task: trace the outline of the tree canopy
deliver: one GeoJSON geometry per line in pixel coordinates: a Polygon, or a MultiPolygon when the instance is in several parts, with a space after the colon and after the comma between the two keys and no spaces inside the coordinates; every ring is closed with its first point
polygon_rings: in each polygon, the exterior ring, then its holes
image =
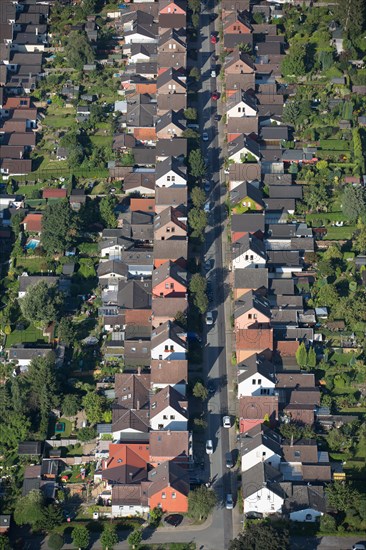
{"type": "Polygon", "coordinates": [[[76,525],[73,530],[72,533],[72,539],[74,546],[82,550],[88,548],[90,540],[90,535],[88,530],[86,526],[82,525],[76,525]]]}
{"type": "Polygon", "coordinates": [[[366,212],[366,194],[364,188],[360,186],[355,187],[351,185],[347,185],[345,189],[343,194],[342,201],[342,208],[343,212],[350,222],[355,222],[359,217],[363,217],[366,212]]]}
{"type": "Polygon", "coordinates": [[[72,210],[67,199],[53,203],[48,203],[43,216],[41,242],[44,249],[50,254],[52,254],[66,250],[75,244],[77,235],[78,225],[78,221],[76,213],[72,210]]]}
{"type": "Polygon", "coordinates": [[[66,45],[65,50],[65,55],[68,60],[70,67],[73,67],[80,71],[85,64],[92,64],[94,61],[94,53],[85,33],[83,32],[76,32],[74,31],[69,34],[66,45]]]}
{"type": "Polygon", "coordinates": [[[287,550],[290,548],[289,535],[288,531],[284,529],[276,528],[269,523],[262,523],[250,523],[246,526],[245,531],[241,532],[238,537],[230,542],[229,550],[258,550],[270,548],[272,550],[287,550]]]}
{"type": "Polygon", "coordinates": [[[210,513],[214,507],[216,503],[216,495],[213,490],[209,489],[202,485],[198,488],[194,490],[189,492],[188,499],[188,515],[196,520],[201,520],[207,518],[210,513]]]}
{"type": "Polygon", "coordinates": [[[44,500],[43,496],[40,490],[31,490],[27,495],[19,498],[14,511],[14,519],[17,525],[30,525],[34,529],[38,529],[43,518],[44,500]]]}
{"type": "Polygon", "coordinates": [[[306,73],[306,45],[294,43],[285,57],[282,63],[281,68],[282,74],[285,76],[304,76],[306,73]]]}
{"type": "Polygon", "coordinates": [[[110,196],[103,197],[100,202],[99,207],[100,216],[103,224],[109,228],[117,228],[117,218],[114,210],[117,201],[115,197],[108,195],[110,196]]]}
{"type": "Polygon", "coordinates": [[[116,532],[116,526],[113,524],[106,524],[104,527],[103,532],[100,539],[102,546],[104,550],[113,550],[113,548],[118,542],[118,536],[116,532]]]}
{"type": "Polygon", "coordinates": [[[201,178],[205,175],[206,171],[206,166],[200,149],[195,149],[190,152],[189,157],[190,172],[193,177],[197,178],[201,178]]]}
{"type": "Polygon", "coordinates": [[[335,481],[334,483],[330,484],[326,487],[326,491],[327,499],[329,506],[333,508],[339,512],[345,512],[349,508],[358,508],[361,499],[360,494],[357,490],[352,487],[349,482],[339,481],[335,481]]]}
{"type": "Polygon", "coordinates": [[[27,289],[26,295],[20,300],[20,306],[22,313],[26,319],[32,322],[38,322],[45,325],[55,320],[59,317],[64,301],[64,296],[58,290],[55,284],[48,285],[46,281],[39,281],[39,282],[27,289]]]}

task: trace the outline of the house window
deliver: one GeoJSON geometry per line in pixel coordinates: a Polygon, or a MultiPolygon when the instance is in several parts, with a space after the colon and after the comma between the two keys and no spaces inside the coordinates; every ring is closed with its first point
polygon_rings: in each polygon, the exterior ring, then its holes
{"type": "Polygon", "coordinates": [[[271,510],[273,510],[274,512],[275,506],[274,508],[274,504],[271,504],[271,510]]]}
{"type": "Polygon", "coordinates": [[[245,260],[247,261],[249,257],[248,255],[245,255],[245,260]]]}
{"type": "Polygon", "coordinates": [[[250,255],[250,259],[251,261],[255,258],[254,257],[253,255],[250,255]]]}
{"type": "Polygon", "coordinates": [[[170,347],[170,351],[173,352],[174,350],[174,345],[171,345],[170,347]]]}
{"type": "Polygon", "coordinates": [[[166,420],[168,419],[168,416],[167,415],[163,415],[163,419],[166,420]]]}
{"type": "Polygon", "coordinates": [[[253,318],[256,319],[257,319],[257,314],[253,314],[253,318]]]}
{"type": "Polygon", "coordinates": [[[294,456],[297,458],[300,458],[301,455],[301,451],[298,450],[294,452],[294,456]]]}
{"type": "Polygon", "coordinates": [[[165,283],[165,288],[167,289],[171,288],[170,287],[169,283],[165,283]]]}
{"type": "Polygon", "coordinates": [[[263,457],[267,456],[266,455],[266,451],[263,451],[262,454],[263,457]]]}
{"type": "Polygon", "coordinates": [[[175,419],[175,415],[170,415],[170,420],[174,420],[175,419]]]}
{"type": "Polygon", "coordinates": [[[261,385],[261,379],[258,379],[258,385],[261,385]]]}
{"type": "Polygon", "coordinates": [[[166,494],[164,491],[162,494],[162,499],[166,499],[166,494]]]}
{"type": "Polygon", "coordinates": [[[248,319],[252,319],[252,314],[248,314],[248,319]]]}
{"type": "Polygon", "coordinates": [[[167,345],[165,345],[165,350],[166,352],[169,351],[169,346],[167,345]]]}
{"type": "Polygon", "coordinates": [[[176,499],[176,494],[174,491],[171,496],[173,498],[171,499],[176,499]]]}
{"type": "Polygon", "coordinates": [[[305,520],[308,521],[312,521],[312,515],[310,514],[306,514],[305,520]]]}
{"type": "Polygon", "coordinates": [[[158,424],[158,430],[162,430],[164,427],[164,425],[162,424],[158,424]]]}
{"type": "Polygon", "coordinates": [[[131,352],[136,352],[136,348],[134,347],[132,347],[131,350],[131,352]]]}

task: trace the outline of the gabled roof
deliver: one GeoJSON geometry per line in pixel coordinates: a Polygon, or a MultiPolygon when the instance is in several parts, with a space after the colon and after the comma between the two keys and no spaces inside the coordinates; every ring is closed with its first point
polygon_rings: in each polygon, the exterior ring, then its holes
{"type": "Polygon", "coordinates": [[[276,387],[279,388],[294,389],[297,387],[307,388],[311,388],[315,387],[315,378],[313,373],[307,373],[299,371],[292,372],[290,371],[284,371],[276,374],[277,382],[276,387]]]}
{"type": "Polygon", "coordinates": [[[241,434],[240,439],[240,452],[241,456],[245,456],[252,451],[262,445],[266,447],[278,456],[282,456],[281,437],[275,432],[269,428],[264,424],[259,424],[244,434],[241,434]]]}
{"type": "Polygon", "coordinates": [[[247,92],[243,90],[239,90],[235,93],[230,95],[227,100],[226,105],[226,109],[227,111],[231,109],[242,102],[244,103],[254,110],[257,110],[256,101],[255,97],[247,92]]]}
{"type": "Polygon", "coordinates": [[[121,443],[117,444],[110,444],[109,449],[109,458],[104,467],[102,473],[103,479],[116,484],[136,484],[147,479],[147,475],[149,456],[149,445],[140,443],[121,443]]]}
{"type": "Polygon", "coordinates": [[[148,490],[149,497],[163,490],[169,486],[187,498],[189,491],[189,473],[187,469],[180,466],[173,461],[169,461],[161,464],[149,473],[149,479],[152,483],[148,490]]]}
{"type": "Polygon", "coordinates": [[[122,308],[131,309],[147,309],[151,308],[151,280],[146,280],[142,281],[136,280],[128,280],[126,281],[121,281],[118,286],[117,301],[117,305],[122,308]]]}
{"type": "Polygon", "coordinates": [[[188,244],[187,239],[184,237],[179,239],[159,240],[154,242],[154,260],[171,260],[173,261],[182,258],[187,259],[188,244]]]}
{"type": "Polygon", "coordinates": [[[158,44],[159,48],[159,50],[161,50],[167,42],[172,40],[177,42],[182,48],[187,48],[186,37],[182,32],[181,33],[178,29],[170,28],[164,31],[161,35],[160,35],[158,44]]]}
{"type": "Polygon", "coordinates": [[[187,186],[182,186],[180,187],[157,187],[155,191],[155,200],[156,206],[170,206],[179,207],[187,204],[188,196],[188,191],[187,186]]]}
{"type": "Polygon", "coordinates": [[[170,277],[186,287],[188,286],[187,279],[187,271],[178,264],[171,261],[167,261],[160,266],[154,270],[153,274],[152,285],[154,289],[158,285],[165,280],[170,277]]]}
{"type": "Polygon", "coordinates": [[[182,217],[180,212],[176,209],[172,207],[167,207],[169,208],[164,209],[161,213],[156,215],[154,219],[154,232],[168,224],[170,225],[173,224],[177,226],[186,231],[187,229],[187,224],[178,218],[182,217]]]}
{"type": "Polygon", "coordinates": [[[254,308],[269,319],[271,318],[271,312],[269,304],[265,298],[258,296],[251,290],[243,296],[240,300],[235,302],[234,309],[234,318],[236,319],[240,317],[247,312],[254,308]]]}
{"type": "MultiPolygon", "coordinates": [[[[152,349],[157,346],[163,343],[168,339],[172,340],[178,345],[186,348],[186,341],[182,340],[180,336],[184,331],[177,324],[172,321],[167,321],[152,331],[151,338],[152,349]]],[[[165,298],[165,302],[169,300],[168,298],[165,298]]]]}
{"type": "Polygon", "coordinates": [[[314,463],[318,463],[318,449],[316,440],[308,439],[299,439],[301,440],[289,441],[284,441],[282,444],[284,461],[289,462],[314,463]]]}
{"type": "Polygon", "coordinates": [[[152,304],[153,318],[156,322],[160,322],[161,320],[174,319],[178,313],[186,313],[188,306],[188,301],[186,296],[182,297],[177,297],[173,296],[167,297],[155,296],[152,300],[152,304]]]}
{"type": "Polygon", "coordinates": [[[187,139],[183,138],[174,138],[176,139],[170,138],[172,139],[158,139],[156,146],[156,156],[164,156],[183,157],[187,157],[187,139]]]}
{"type": "Polygon", "coordinates": [[[178,175],[185,179],[186,179],[187,175],[187,171],[186,166],[182,165],[175,157],[169,157],[162,161],[161,161],[156,164],[156,180],[157,180],[163,177],[171,171],[173,171],[178,175]]]}
{"type": "Polygon", "coordinates": [[[174,360],[167,360],[151,359],[151,374],[154,384],[170,384],[172,385],[180,383],[186,383],[188,378],[188,361],[184,359],[174,360]]]}
{"type": "Polygon", "coordinates": [[[260,358],[257,354],[254,354],[238,365],[239,372],[238,373],[238,383],[242,382],[248,379],[254,375],[259,374],[274,383],[276,382],[275,373],[275,368],[273,364],[269,361],[260,358]]]}
{"type": "Polygon", "coordinates": [[[109,260],[105,262],[101,262],[98,266],[97,271],[98,277],[112,273],[117,273],[123,277],[127,277],[128,273],[128,269],[126,264],[119,260],[109,260]]]}
{"type": "Polygon", "coordinates": [[[115,393],[118,405],[126,409],[147,409],[149,405],[149,395],[151,380],[150,374],[140,374],[120,373],[116,373],[115,378],[115,393]]]}
{"type": "Polygon", "coordinates": [[[173,408],[179,414],[188,419],[188,412],[187,408],[188,404],[187,402],[178,391],[173,388],[172,386],[168,385],[157,393],[151,398],[150,405],[150,417],[153,418],[169,407],[173,408]]]}
{"type": "Polygon", "coordinates": [[[156,459],[164,459],[172,460],[178,457],[181,459],[186,457],[188,461],[189,445],[189,431],[174,431],[169,430],[165,431],[150,431],[150,456],[156,459]]]}
{"type": "Polygon", "coordinates": [[[297,511],[308,509],[312,509],[324,513],[327,511],[326,501],[324,487],[323,485],[285,483],[280,483],[287,495],[283,507],[283,513],[290,514],[297,511]]]}
{"type": "Polygon", "coordinates": [[[227,133],[230,134],[230,140],[232,136],[236,138],[235,134],[243,134],[247,135],[258,134],[258,116],[250,116],[246,117],[246,116],[239,117],[233,116],[235,117],[229,117],[227,124],[227,133]]]}
{"type": "Polygon", "coordinates": [[[246,234],[235,242],[232,245],[233,258],[236,258],[245,253],[246,251],[251,250],[263,258],[263,259],[267,259],[265,247],[262,241],[253,236],[249,236],[249,234],[246,234]]]}
{"type": "Polygon", "coordinates": [[[230,157],[235,154],[243,150],[244,148],[248,150],[253,156],[257,157],[261,157],[260,148],[258,143],[249,137],[243,135],[238,137],[232,141],[228,145],[228,156],[230,157]]]}
{"type": "Polygon", "coordinates": [[[264,234],[265,226],[265,212],[246,212],[241,214],[233,214],[231,217],[231,231],[235,233],[236,232],[240,232],[255,233],[260,231],[264,234]]]}
{"type": "Polygon", "coordinates": [[[258,268],[254,270],[251,268],[246,268],[244,269],[236,269],[234,273],[234,288],[246,288],[256,290],[262,287],[268,288],[268,268],[258,268]]]}
{"type": "Polygon", "coordinates": [[[230,201],[232,205],[236,205],[240,201],[248,197],[260,206],[264,206],[262,198],[263,198],[263,193],[258,188],[246,181],[242,183],[230,192],[230,201]]]}
{"type": "Polygon", "coordinates": [[[272,349],[273,347],[273,329],[262,329],[256,328],[254,329],[241,329],[237,330],[236,335],[236,346],[238,350],[242,350],[249,351],[272,349]]]}
{"type": "Polygon", "coordinates": [[[119,431],[132,430],[144,433],[148,433],[150,426],[149,419],[150,415],[148,410],[129,410],[124,408],[117,405],[113,407],[112,412],[112,432],[119,431]]]}
{"type": "Polygon", "coordinates": [[[286,495],[278,482],[282,480],[282,474],[276,469],[264,462],[258,462],[257,464],[245,472],[242,473],[242,487],[244,499],[249,497],[262,488],[266,487],[280,497],[285,498],[286,495]]]}
{"type": "Polygon", "coordinates": [[[225,67],[225,71],[231,67],[232,65],[237,64],[241,62],[245,64],[254,72],[255,67],[253,61],[249,55],[245,53],[240,51],[239,48],[237,48],[225,58],[225,62],[224,67],[225,67]]]}
{"type": "Polygon", "coordinates": [[[25,441],[18,444],[18,454],[21,455],[30,455],[32,456],[41,455],[42,451],[42,442],[38,441],[25,441]]]}
{"type": "Polygon", "coordinates": [[[250,32],[252,31],[252,27],[250,23],[243,13],[239,13],[234,11],[234,12],[229,13],[223,20],[223,25],[224,31],[229,26],[237,22],[241,23],[247,27],[250,32]]]}
{"type": "Polygon", "coordinates": [[[124,505],[135,506],[135,505],[148,507],[148,488],[151,483],[147,481],[143,481],[139,484],[119,485],[114,485],[112,488],[112,501],[113,505],[124,505]]]}
{"type": "Polygon", "coordinates": [[[131,192],[138,187],[145,187],[153,191],[155,187],[155,178],[156,180],[155,172],[148,173],[142,172],[131,172],[125,176],[124,181],[124,192],[131,192]]]}
{"type": "Polygon", "coordinates": [[[42,228],[42,226],[43,214],[39,213],[30,213],[23,219],[22,224],[26,227],[26,231],[33,232],[41,232],[42,228]]]}
{"type": "Polygon", "coordinates": [[[182,131],[186,130],[186,125],[185,120],[181,112],[169,111],[157,119],[155,127],[157,132],[164,130],[168,126],[172,123],[176,126],[182,131]]]}

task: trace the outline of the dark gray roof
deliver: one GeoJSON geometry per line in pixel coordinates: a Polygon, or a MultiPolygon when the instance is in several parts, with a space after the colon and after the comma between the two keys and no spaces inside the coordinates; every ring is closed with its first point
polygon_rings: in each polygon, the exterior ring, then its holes
{"type": "Polygon", "coordinates": [[[164,156],[183,157],[187,157],[187,139],[182,138],[170,139],[158,139],[156,146],[156,156],[164,156]]]}
{"type": "Polygon", "coordinates": [[[269,185],[269,197],[272,198],[298,199],[302,199],[303,195],[303,189],[302,185],[290,185],[286,186],[282,185],[269,185]]]}
{"type": "Polygon", "coordinates": [[[275,383],[276,380],[275,375],[275,367],[271,362],[259,357],[258,355],[254,354],[246,360],[238,365],[239,370],[238,375],[238,381],[239,383],[246,380],[255,374],[258,374],[268,379],[275,383]]]}
{"type": "Polygon", "coordinates": [[[271,312],[269,304],[265,298],[256,295],[253,291],[249,291],[239,300],[235,302],[234,309],[234,318],[238,318],[245,313],[253,308],[257,309],[259,311],[264,315],[269,318],[271,317],[271,312]]]}
{"type": "Polygon", "coordinates": [[[235,242],[234,242],[232,246],[233,256],[235,258],[246,252],[248,249],[252,250],[265,259],[267,258],[265,249],[264,245],[262,241],[253,236],[246,234],[235,242]]]}
{"type": "Polygon", "coordinates": [[[2,514],[1,516],[0,514],[0,528],[5,529],[10,528],[11,515],[6,515],[2,514]]]}
{"type": "Polygon", "coordinates": [[[256,233],[258,230],[264,233],[265,227],[265,216],[263,212],[255,213],[251,213],[247,212],[242,214],[233,214],[231,218],[231,232],[241,232],[256,233]]]}
{"type": "Polygon", "coordinates": [[[186,129],[186,122],[181,112],[169,111],[157,119],[155,127],[157,132],[161,131],[167,127],[171,122],[183,131],[186,129]]]}
{"type": "Polygon", "coordinates": [[[249,182],[243,182],[238,186],[230,192],[230,201],[232,205],[236,205],[239,201],[247,197],[248,197],[258,204],[263,205],[263,192],[249,182]]]}
{"type": "Polygon", "coordinates": [[[35,347],[34,348],[30,347],[18,347],[14,346],[9,349],[9,360],[15,361],[20,360],[31,360],[37,357],[44,357],[48,355],[48,354],[52,352],[52,347],[39,348],[35,347]]]}
{"type": "Polygon", "coordinates": [[[18,277],[19,285],[19,292],[25,292],[30,287],[35,285],[41,281],[47,284],[52,285],[57,284],[59,280],[59,276],[26,276],[22,275],[18,277]]]}
{"type": "Polygon", "coordinates": [[[293,177],[291,174],[279,173],[275,173],[271,174],[264,174],[263,179],[264,184],[267,185],[289,185],[292,183],[293,177]]]}
{"type": "Polygon", "coordinates": [[[255,269],[249,268],[243,269],[236,269],[234,273],[234,288],[247,288],[256,290],[262,287],[268,288],[268,270],[265,268],[259,268],[255,269]]]}
{"type": "Polygon", "coordinates": [[[273,492],[283,498],[285,497],[285,493],[278,482],[282,480],[282,475],[279,471],[268,464],[269,463],[258,462],[257,464],[248,470],[242,473],[242,483],[243,497],[247,498],[258,491],[258,488],[266,487],[273,492]]]}
{"type": "Polygon", "coordinates": [[[295,210],[296,202],[295,204],[295,199],[289,198],[269,198],[265,197],[264,200],[268,212],[269,210],[276,211],[281,211],[290,212],[295,210]]]}
{"type": "Polygon", "coordinates": [[[178,175],[184,178],[188,177],[186,174],[187,170],[186,166],[184,166],[174,157],[168,157],[163,161],[156,163],[156,179],[163,177],[172,170],[178,175]]]}
{"type": "Polygon", "coordinates": [[[25,441],[18,444],[18,454],[21,455],[30,455],[32,456],[41,455],[42,451],[42,442],[38,441],[25,441]]]}
{"type": "Polygon", "coordinates": [[[295,282],[293,278],[284,278],[280,279],[269,279],[269,290],[278,295],[293,295],[295,290],[295,282]]]}
{"type": "Polygon", "coordinates": [[[127,309],[149,309],[151,306],[151,280],[138,281],[136,280],[127,280],[119,283],[119,287],[117,297],[117,305],[122,308],[127,309]]]}
{"type": "Polygon", "coordinates": [[[312,509],[324,513],[327,511],[324,487],[321,485],[297,484],[288,482],[286,483],[280,483],[287,495],[283,507],[283,512],[286,514],[290,514],[296,511],[307,509],[312,509]]]}
{"type": "Polygon", "coordinates": [[[228,155],[231,156],[243,149],[244,147],[253,155],[257,157],[261,156],[260,152],[260,148],[258,143],[248,137],[244,136],[240,136],[234,140],[229,144],[228,151],[228,155]]]}
{"type": "Polygon", "coordinates": [[[127,265],[123,262],[119,260],[110,260],[105,262],[101,262],[98,267],[97,272],[99,277],[113,273],[117,273],[123,277],[127,277],[128,272],[127,265]]]}
{"type": "Polygon", "coordinates": [[[275,432],[263,424],[258,425],[244,434],[241,434],[240,439],[240,452],[241,456],[244,456],[260,445],[264,445],[265,446],[278,455],[282,457],[281,437],[275,432]]]}
{"type": "Polygon", "coordinates": [[[274,265],[291,266],[295,267],[300,265],[300,255],[298,251],[289,250],[283,251],[272,251],[267,251],[268,260],[268,264],[274,265]]]}
{"type": "Polygon", "coordinates": [[[261,129],[261,136],[263,140],[288,140],[288,128],[289,127],[285,126],[275,125],[277,126],[263,126],[261,129]]]}

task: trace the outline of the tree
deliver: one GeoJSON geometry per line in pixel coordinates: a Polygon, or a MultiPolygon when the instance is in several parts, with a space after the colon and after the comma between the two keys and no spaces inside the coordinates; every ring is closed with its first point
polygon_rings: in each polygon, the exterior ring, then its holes
{"type": "Polygon", "coordinates": [[[68,394],[64,396],[62,403],[62,412],[64,416],[68,417],[72,417],[76,415],[80,408],[80,399],[78,395],[74,394],[68,394]]]}
{"type": "Polygon", "coordinates": [[[96,434],[96,429],[93,427],[82,427],[78,432],[77,436],[78,436],[79,441],[86,442],[90,441],[96,437],[97,433],[96,434]]]}
{"type": "Polygon", "coordinates": [[[49,537],[47,543],[49,549],[54,550],[61,550],[61,549],[64,544],[64,540],[62,536],[60,534],[56,533],[52,533],[49,537]]]}
{"type": "Polygon", "coordinates": [[[190,77],[196,79],[196,81],[199,81],[200,79],[201,74],[199,69],[197,68],[199,67],[192,67],[189,74],[190,77]]]}
{"type": "Polygon", "coordinates": [[[352,36],[356,37],[360,35],[365,27],[365,3],[361,0],[337,0],[336,4],[335,13],[336,17],[341,23],[345,32],[352,36]]]}
{"type": "Polygon", "coordinates": [[[150,512],[149,517],[149,521],[150,525],[157,527],[158,527],[162,518],[163,514],[163,510],[159,507],[154,507],[150,512]]]}
{"type": "Polygon", "coordinates": [[[37,357],[32,360],[27,373],[27,381],[30,389],[29,402],[30,406],[38,412],[40,417],[39,433],[43,437],[47,436],[49,417],[52,408],[58,404],[58,390],[55,369],[55,365],[52,354],[48,357],[37,357]]]}
{"type": "Polygon", "coordinates": [[[342,210],[343,212],[350,222],[355,222],[359,217],[363,217],[366,212],[366,195],[365,191],[363,187],[355,187],[350,185],[345,188],[342,199],[342,210]]]}
{"type": "Polygon", "coordinates": [[[192,24],[195,29],[198,29],[200,25],[200,15],[197,13],[193,13],[192,16],[192,24]]]}
{"type": "Polygon", "coordinates": [[[184,110],[184,115],[187,120],[196,120],[197,118],[197,109],[190,107],[188,107],[188,108],[184,110]]]}
{"type": "Polygon", "coordinates": [[[20,225],[22,222],[25,216],[24,213],[18,212],[20,213],[17,213],[13,216],[11,218],[11,226],[15,236],[15,238],[18,238],[21,228],[20,225]]]}
{"type": "Polygon", "coordinates": [[[192,518],[196,520],[200,520],[206,519],[215,506],[216,504],[216,495],[213,490],[209,489],[204,486],[201,486],[196,489],[189,492],[188,497],[188,515],[192,518]]]}
{"type": "Polygon", "coordinates": [[[40,528],[46,531],[52,531],[56,527],[60,525],[64,520],[61,508],[53,504],[51,504],[46,507],[44,507],[43,511],[42,518],[38,524],[40,528]]]}
{"type": "Polygon", "coordinates": [[[87,16],[95,13],[97,4],[97,0],[83,0],[82,5],[82,9],[85,17],[87,17],[87,16]]]}
{"type": "Polygon", "coordinates": [[[196,140],[200,137],[200,134],[196,131],[190,128],[188,128],[183,131],[182,136],[183,137],[187,139],[196,140]]]}
{"type": "Polygon", "coordinates": [[[200,149],[195,149],[190,152],[189,157],[190,172],[193,177],[198,178],[202,178],[206,173],[206,166],[200,149]]]}
{"type": "Polygon", "coordinates": [[[6,535],[0,535],[0,550],[12,550],[13,547],[12,547],[8,538],[6,535]]]}
{"type": "Polygon", "coordinates": [[[231,541],[229,546],[229,550],[256,550],[269,548],[272,550],[288,550],[290,547],[289,534],[286,529],[279,527],[275,527],[269,523],[262,523],[248,523],[244,531],[239,534],[237,538],[231,541]]]}
{"type": "Polygon", "coordinates": [[[44,502],[43,496],[40,490],[31,490],[27,495],[19,498],[16,504],[14,512],[14,519],[17,524],[21,526],[28,524],[33,528],[37,529],[39,524],[43,520],[44,502]]]}
{"type": "Polygon", "coordinates": [[[335,305],[339,301],[339,297],[338,293],[334,284],[324,284],[320,289],[317,295],[317,303],[323,306],[327,306],[331,307],[335,305]]]}
{"type": "Polygon", "coordinates": [[[326,490],[325,488],[328,503],[331,508],[333,508],[339,512],[345,512],[349,508],[356,508],[357,510],[360,500],[360,493],[354,489],[352,487],[348,482],[336,481],[331,484],[327,485],[326,490]]]}
{"type": "Polygon", "coordinates": [[[334,533],[336,529],[336,521],[334,517],[328,514],[324,514],[324,515],[320,517],[320,531],[323,533],[334,533]]]}
{"type": "Polygon", "coordinates": [[[297,121],[299,117],[301,112],[300,105],[298,102],[294,101],[287,101],[284,109],[283,116],[283,120],[294,125],[297,121]]]}
{"type": "Polygon", "coordinates": [[[308,351],[307,358],[307,366],[310,368],[315,368],[317,363],[316,353],[313,347],[314,346],[310,346],[308,351]]]}
{"type": "Polygon", "coordinates": [[[361,220],[360,219],[357,225],[357,229],[354,235],[353,244],[353,248],[360,254],[365,254],[366,252],[366,224],[361,220]]]}
{"type": "Polygon", "coordinates": [[[200,13],[201,7],[201,5],[200,0],[188,0],[188,6],[190,10],[194,13],[200,13]]]}
{"type": "Polygon", "coordinates": [[[68,37],[66,46],[64,50],[67,59],[69,63],[69,66],[81,71],[85,64],[92,64],[94,61],[94,53],[85,33],[83,32],[71,32],[68,37]]]}
{"type": "Polygon", "coordinates": [[[110,195],[109,196],[103,197],[100,202],[99,208],[100,214],[101,219],[104,225],[109,228],[117,228],[117,219],[116,215],[114,211],[116,204],[116,198],[110,195]]]}
{"type": "Polygon", "coordinates": [[[53,203],[48,203],[43,216],[41,242],[43,247],[48,254],[52,254],[62,252],[75,244],[78,232],[78,220],[75,212],[73,212],[67,199],[53,203]]]}
{"type": "Polygon", "coordinates": [[[307,208],[311,211],[319,212],[327,210],[329,203],[330,194],[329,187],[323,181],[319,181],[306,186],[305,187],[305,191],[304,198],[307,208]]]}
{"type": "Polygon", "coordinates": [[[288,53],[282,62],[281,71],[284,76],[304,76],[306,73],[306,66],[305,62],[306,58],[306,46],[302,44],[293,43],[288,53]]]}
{"type": "Polygon", "coordinates": [[[134,549],[138,550],[140,547],[142,539],[142,530],[140,529],[136,529],[130,533],[127,540],[132,549],[134,549]]]}
{"type": "Polygon", "coordinates": [[[118,537],[116,531],[116,526],[113,524],[107,524],[104,528],[103,532],[100,539],[102,546],[104,550],[113,550],[114,544],[115,546],[118,542],[118,537]]]}
{"type": "Polygon", "coordinates": [[[103,415],[106,405],[106,401],[105,397],[101,396],[95,392],[88,392],[82,399],[83,406],[85,410],[88,421],[93,425],[103,420],[103,415]]]}
{"type": "Polygon", "coordinates": [[[72,539],[74,546],[75,546],[81,550],[88,548],[90,540],[90,538],[89,531],[86,526],[80,525],[76,525],[73,530],[72,533],[72,539]]]}
{"type": "Polygon", "coordinates": [[[27,289],[26,295],[20,300],[20,308],[25,318],[32,322],[39,322],[46,325],[59,316],[60,310],[63,303],[63,296],[54,284],[48,285],[46,281],[41,281],[27,289]]]}
{"type": "Polygon", "coordinates": [[[192,275],[189,285],[189,289],[191,293],[203,293],[206,291],[207,285],[207,281],[205,277],[198,273],[196,273],[192,275]]]}
{"type": "Polygon", "coordinates": [[[347,443],[349,442],[349,438],[343,434],[342,430],[337,428],[332,428],[328,433],[326,437],[328,445],[332,451],[339,451],[344,450],[346,446],[347,448],[347,443]]]}
{"type": "Polygon", "coordinates": [[[188,214],[188,221],[190,226],[192,230],[192,237],[199,238],[202,242],[204,239],[204,231],[207,225],[207,213],[201,209],[195,208],[191,208],[188,214]]]}
{"type": "Polygon", "coordinates": [[[199,398],[203,401],[205,401],[207,399],[208,395],[208,391],[206,387],[204,386],[202,382],[198,381],[197,381],[194,386],[192,392],[194,397],[199,398]]]}
{"type": "Polygon", "coordinates": [[[75,340],[76,335],[75,334],[75,327],[70,317],[62,317],[59,323],[58,328],[58,332],[59,338],[66,346],[70,346],[75,340]]]}
{"type": "Polygon", "coordinates": [[[191,199],[194,207],[199,208],[203,206],[206,201],[206,195],[203,189],[198,186],[196,186],[192,189],[191,194],[191,199]]]}
{"type": "Polygon", "coordinates": [[[299,366],[303,368],[306,367],[307,363],[307,351],[304,342],[301,342],[296,352],[296,360],[299,366]]]}

